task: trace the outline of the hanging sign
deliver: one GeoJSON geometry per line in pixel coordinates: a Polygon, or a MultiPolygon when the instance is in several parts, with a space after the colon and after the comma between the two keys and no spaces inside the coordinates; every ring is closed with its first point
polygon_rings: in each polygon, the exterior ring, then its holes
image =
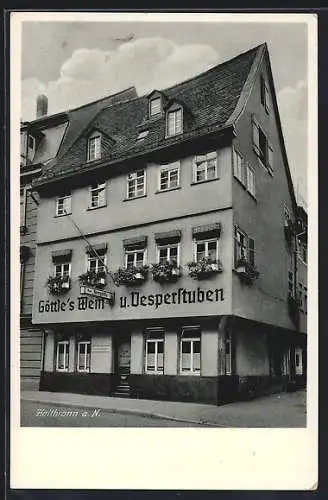
{"type": "Polygon", "coordinates": [[[107,300],[111,302],[114,302],[115,293],[107,290],[103,290],[88,286],[83,285],[80,287],[80,291],[81,295],[86,295],[93,296],[107,300]]]}

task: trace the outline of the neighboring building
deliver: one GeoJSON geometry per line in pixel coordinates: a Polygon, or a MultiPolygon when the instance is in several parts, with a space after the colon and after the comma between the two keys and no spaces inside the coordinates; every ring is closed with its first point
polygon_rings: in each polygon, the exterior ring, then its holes
{"type": "Polygon", "coordinates": [[[44,390],[115,395],[214,403],[285,387],[291,382],[305,383],[305,366],[297,370],[295,360],[306,357],[306,333],[299,330],[294,305],[298,305],[296,290],[290,288],[291,273],[295,271],[296,255],[294,246],[297,209],[282,133],[267,48],[264,44],[191,79],[167,89],[108,106],[80,128],[79,133],[55,164],[47,167],[33,185],[40,198],[38,215],[36,269],[33,305],[33,325],[46,331],[40,388],[44,390]]]}
{"type": "Polygon", "coordinates": [[[43,341],[43,330],[32,325],[32,307],[35,257],[36,239],[36,227],[38,202],[38,194],[32,190],[32,181],[41,174],[42,170],[45,166],[54,165],[56,158],[65,153],[65,149],[75,140],[80,132],[80,127],[88,121],[92,120],[99,110],[111,104],[136,96],[135,88],[131,88],[119,93],[69,111],[47,116],[48,104],[46,96],[39,96],[37,100],[35,120],[21,123],[20,134],[21,141],[20,164],[20,305],[20,347],[21,387],[24,391],[28,389],[38,390],[42,365],[43,341]]]}

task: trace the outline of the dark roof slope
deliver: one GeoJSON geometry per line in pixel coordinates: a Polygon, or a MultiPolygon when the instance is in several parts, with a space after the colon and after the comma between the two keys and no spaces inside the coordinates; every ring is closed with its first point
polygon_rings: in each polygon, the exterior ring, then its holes
{"type": "Polygon", "coordinates": [[[168,102],[176,100],[181,103],[186,111],[186,120],[184,127],[183,134],[169,138],[165,138],[165,120],[164,115],[156,119],[148,119],[148,97],[144,96],[111,105],[101,110],[98,114],[94,113],[93,121],[79,117],[80,129],[80,134],[74,143],[66,137],[63,154],[61,154],[56,164],[45,170],[38,184],[54,178],[66,176],[90,168],[98,163],[86,163],[86,154],[87,138],[83,132],[87,129],[95,128],[100,129],[115,141],[113,147],[106,158],[100,158],[99,164],[123,159],[142,152],[146,152],[212,131],[221,129],[226,125],[240,100],[245,83],[249,75],[256,58],[261,54],[265,45],[260,45],[195,77],[162,91],[168,102]],[[148,135],[140,141],[136,140],[140,130],[149,129],[148,135]]]}

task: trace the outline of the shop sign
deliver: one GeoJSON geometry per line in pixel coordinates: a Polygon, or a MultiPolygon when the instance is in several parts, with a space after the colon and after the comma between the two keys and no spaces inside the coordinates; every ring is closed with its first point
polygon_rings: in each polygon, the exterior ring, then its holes
{"type": "Polygon", "coordinates": [[[83,285],[80,287],[80,291],[81,295],[86,295],[98,297],[107,300],[112,301],[114,297],[114,293],[110,291],[106,290],[103,290],[88,286],[83,285]]]}

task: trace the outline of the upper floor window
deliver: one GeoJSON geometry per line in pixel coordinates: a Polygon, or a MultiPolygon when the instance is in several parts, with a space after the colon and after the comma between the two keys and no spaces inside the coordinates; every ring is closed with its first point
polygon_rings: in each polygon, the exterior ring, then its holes
{"type": "Polygon", "coordinates": [[[145,355],[145,369],[146,373],[159,373],[163,374],[164,370],[164,331],[155,329],[148,331],[146,338],[145,355]]]}
{"type": "Polygon", "coordinates": [[[289,295],[292,297],[294,297],[295,293],[295,286],[294,273],[293,271],[289,271],[288,274],[288,285],[289,295]]]}
{"type": "Polygon", "coordinates": [[[255,178],[255,171],[250,165],[237,150],[233,147],[233,169],[234,175],[243,185],[249,192],[251,194],[255,197],[256,193],[255,178]]]}
{"type": "Polygon", "coordinates": [[[161,167],[159,178],[159,190],[162,191],[166,190],[173,189],[179,186],[180,178],[179,180],[180,174],[180,162],[177,162],[161,167]]]}
{"type": "Polygon", "coordinates": [[[218,260],[219,247],[217,239],[210,239],[206,240],[199,240],[195,241],[194,253],[195,261],[198,262],[204,259],[218,260]]]}
{"type": "Polygon", "coordinates": [[[164,264],[169,261],[174,262],[178,265],[179,265],[179,244],[174,244],[162,245],[158,244],[157,249],[157,259],[158,263],[163,264],[164,264]]]}
{"type": "Polygon", "coordinates": [[[71,193],[68,193],[64,195],[56,198],[56,214],[57,216],[61,216],[66,215],[71,213],[71,193]]]}
{"type": "Polygon", "coordinates": [[[101,207],[106,205],[106,183],[101,183],[99,184],[95,184],[90,186],[90,195],[89,208],[96,208],[101,207]]]}
{"type": "Polygon", "coordinates": [[[167,112],[166,125],[166,134],[168,137],[177,135],[183,132],[183,112],[181,107],[178,108],[167,112]]]}
{"type": "Polygon", "coordinates": [[[58,263],[54,264],[54,276],[56,277],[65,278],[69,278],[71,273],[71,263],[69,262],[65,262],[61,263],[58,263]]]}
{"type": "Polygon", "coordinates": [[[199,182],[214,179],[218,177],[217,160],[217,156],[216,152],[211,152],[204,155],[196,156],[194,159],[194,182],[199,182]]]}
{"type": "Polygon", "coordinates": [[[26,224],[26,202],[27,192],[26,187],[21,187],[20,190],[20,226],[21,228],[25,228],[26,224]]]}
{"type": "Polygon", "coordinates": [[[255,266],[255,243],[254,239],[250,237],[245,233],[236,227],[235,230],[235,265],[241,260],[246,260],[250,265],[255,266]]]}
{"type": "Polygon", "coordinates": [[[141,141],[147,137],[149,133],[149,130],[144,130],[139,133],[137,137],[137,141],[141,141]]]}
{"type": "Polygon", "coordinates": [[[31,152],[31,153],[33,152],[34,154],[35,151],[36,138],[31,135],[30,135],[28,137],[28,148],[31,152]]]}
{"type": "Polygon", "coordinates": [[[146,191],[146,177],[145,170],[139,170],[128,175],[127,180],[127,198],[133,198],[145,195],[146,191]]]}
{"type": "Polygon", "coordinates": [[[270,110],[269,91],[268,86],[263,76],[262,75],[260,80],[261,90],[261,102],[266,112],[269,114],[270,110]]]}
{"type": "Polygon", "coordinates": [[[299,258],[304,262],[302,263],[307,263],[307,244],[303,241],[301,241],[298,237],[297,242],[297,254],[299,258]]]}
{"type": "Polygon", "coordinates": [[[241,154],[234,148],[233,149],[233,168],[234,176],[243,184],[245,184],[245,178],[243,164],[243,158],[241,154]]]}
{"type": "Polygon", "coordinates": [[[106,272],[106,255],[101,255],[97,256],[93,253],[89,253],[91,254],[88,254],[88,260],[87,264],[88,270],[89,271],[96,273],[102,272],[106,272]]]}
{"type": "Polygon", "coordinates": [[[266,135],[260,126],[254,115],[252,118],[253,143],[253,148],[261,163],[271,174],[273,171],[273,148],[266,135]]]}
{"type": "Polygon", "coordinates": [[[69,365],[69,341],[67,340],[57,341],[56,358],[56,370],[59,371],[68,371],[69,365]]]}
{"type": "Polygon", "coordinates": [[[87,159],[88,161],[92,161],[100,158],[101,156],[101,137],[100,135],[96,135],[89,138],[88,142],[87,159]]]}
{"type": "Polygon", "coordinates": [[[149,105],[149,112],[150,116],[153,116],[158,114],[161,113],[161,99],[160,97],[156,97],[156,98],[151,99],[149,105]]]}
{"type": "Polygon", "coordinates": [[[255,180],[255,173],[251,166],[247,163],[246,164],[246,183],[247,189],[251,195],[252,194],[255,198],[256,193],[255,180]]]}
{"type": "Polygon", "coordinates": [[[78,341],[77,346],[77,365],[76,367],[78,372],[89,372],[90,370],[91,347],[91,341],[92,340],[89,339],[85,340],[78,341]]]}
{"type": "Polygon", "coordinates": [[[200,330],[198,329],[184,328],[180,340],[180,373],[193,374],[200,374],[201,362],[201,339],[200,330]]]}
{"type": "Polygon", "coordinates": [[[130,249],[132,250],[125,249],[125,266],[126,268],[133,267],[141,267],[146,264],[145,263],[146,257],[146,253],[145,249],[130,249]]]}

